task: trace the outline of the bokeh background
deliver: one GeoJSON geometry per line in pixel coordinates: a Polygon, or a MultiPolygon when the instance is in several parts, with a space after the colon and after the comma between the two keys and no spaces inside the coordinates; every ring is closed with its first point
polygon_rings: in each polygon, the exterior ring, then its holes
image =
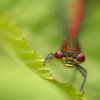
{"type": "MultiPolygon", "coordinates": [[[[26,40],[38,54],[44,58],[45,58],[48,53],[53,52],[54,52],[61,47],[62,42],[65,38],[65,34],[64,33],[68,34],[69,30],[68,29],[69,25],[70,13],[70,6],[71,0],[0,0],[0,14],[1,16],[5,16],[15,21],[21,29],[22,35],[26,40]]],[[[0,100],[41,100],[41,98],[44,100],[59,100],[66,100],[60,96],[56,93],[54,93],[58,90],[54,88],[54,90],[44,83],[45,80],[42,79],[34,73],[27,68],[17,57],[13,55],[13,51],[7,50],[4,49],[6,46],[5,44],[2,49],[2,46],[0,46],[0,100]],[[50,94],[51,96],[48,95],[50,94]]],[[[86,84],[85,89],[85,95],[88,100],[99,100],[100,98],[100,44],[100,1],[98,0],[87,0],[86,4],[87,6],[85,14],[85,17],[80,30],[79,40],[82,46],[83,52],[84,52],[86,56],[86,60],[84,64],[82,64],[87,70],[88,71],[88,75],[86,84]]],[[[50,67],[53,74],[58,80],[62,82],[66,82],[72,84],[77,88],[79,88],[81,81],[82,81],[80,73],[76,72],[75,73],[76,79],[74,76],[74,81],[73,83],[70,79],[72,76],[74,70],[72,69],[67,69],[63,67],[63,65],[58,62],[54,60],[55,61],[51,61],[48,65],[50,67]]],[[[0,45],[1,45],[3,44],[1,42],[0,45]]]]}

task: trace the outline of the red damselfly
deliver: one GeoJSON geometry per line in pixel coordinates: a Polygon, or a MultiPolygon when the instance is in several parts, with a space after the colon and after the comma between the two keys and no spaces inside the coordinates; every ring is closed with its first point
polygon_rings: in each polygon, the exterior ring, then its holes
{"type": "Polygon", "coordinates": [[[84,79],[81,85],[80,90],[83,94],[84,92],[84,86],[86,81],[87,73],[87,72],[80,64],[84,62],[85,60],[85,55],[82,53],[79,42],[78,43],[77,35],[80,25],[82,19],[85,6],[85,0],[74,0],[73,8],[72,12],[73,10],[72,14],[73,14],[71,21],[70,32],[69,36],[64,42],[60,49],[58,50],[54,53],[49,53],[47,57],[45,58],[44,65],[47,61],[47,60],[53,57],[54,57],[61,60],[67,68],[68,67],[76,67],[77,71],[78,69],[82,75],[84,79]]]}

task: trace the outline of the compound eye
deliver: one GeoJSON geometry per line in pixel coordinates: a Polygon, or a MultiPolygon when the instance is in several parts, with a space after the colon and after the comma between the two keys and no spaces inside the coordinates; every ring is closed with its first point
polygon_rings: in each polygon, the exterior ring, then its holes
{"type": "Polygon", "coordinates": [[[85,61],[85,55],[81,53],[79,55],[78,53],[77,60],[77,61],[81,62],[85,61]]]}
{"type": "Polygon", "coordinates": [[[55,57],[61,59],[63,56],[63,52],[60,50],[59,50],[55,52],[55,57]]]}

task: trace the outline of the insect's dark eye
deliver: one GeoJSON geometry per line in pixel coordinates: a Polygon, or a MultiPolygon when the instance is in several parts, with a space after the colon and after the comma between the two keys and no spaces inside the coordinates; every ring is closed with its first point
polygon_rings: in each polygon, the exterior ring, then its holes
{"type": "Polygon", "coordinates": [[[60,50],[59,50],[55,52],[55,57],[61,59],[63,56],[63,52],[60,50]]]}
{"type": "Polygon", "coordinates": [[[85,61],[85,55],[81,53],[79,55],[78,53],[77,60],[78,61],[82,62],[85,61]]]}

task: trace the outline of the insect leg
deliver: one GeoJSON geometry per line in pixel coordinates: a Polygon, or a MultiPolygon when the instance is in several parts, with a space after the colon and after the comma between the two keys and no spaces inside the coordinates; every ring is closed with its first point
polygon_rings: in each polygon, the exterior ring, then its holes
{"type": "Polygon", "coordinates": [[[49,53],[45,59],[43,64],[45,67],[46,62],[51,58],[54,58],[55,57],[53,53],[49,53]]]}
{"type": "Polygon", "coordinates": [[[80,90],[84,95],[84,89],[83,89],[86,82],[87,75],[87,71],[81,66],[80,65],[76,65],[76,67],[80,72],[83,76],[84,78],[84,79],[81,85],[80,90]]]}

